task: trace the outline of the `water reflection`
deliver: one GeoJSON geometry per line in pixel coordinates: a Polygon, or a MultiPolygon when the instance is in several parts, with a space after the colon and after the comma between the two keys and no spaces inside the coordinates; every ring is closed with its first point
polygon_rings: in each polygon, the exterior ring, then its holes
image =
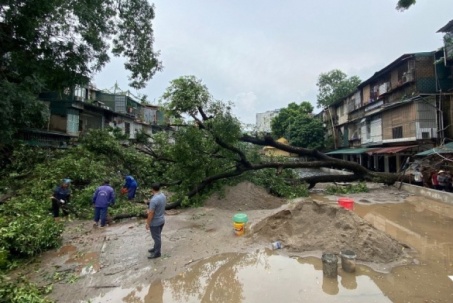
{"type": "Polygon", "coordinates": [[[247,302],[386,302],[391,302],[380,290],[369,276],[361,274],[360,278],[353,274],[343,273],[340,268],[338,278],[323,278],[321,260],[314,258],[295,259],[273,254],[271,250],[263,250],[252,254],[238,254],[234,253],[222,254],[201,261],[184,272],[170,279],[157,281],[150,285],[147,293],[143,298],[143,303],[217,302],[233,303],[247,302]]]}
{"type": "MultiPolygon", "coordinates": [[[[415,249],[421,258],[429,260],[430,259],[449,258],[448,262],[452,261],[449,257],[453,246],[452,229],[453,231],[453,219],[451,218],[424,208],[420,210],[423,203],[415,204],[403,203],[390,207],[383,205],[377,205],[365,206],[357,205],[355,211],[361,216],[369,222],[376,228],[385,232],[395,239],[415,249]]],[[[432,202],[431,209],[435,209],[435,202],[432,202]]]]}

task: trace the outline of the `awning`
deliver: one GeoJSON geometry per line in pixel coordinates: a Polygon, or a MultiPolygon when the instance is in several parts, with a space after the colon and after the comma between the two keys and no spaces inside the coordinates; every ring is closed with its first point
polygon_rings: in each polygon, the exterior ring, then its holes
{"type": "Polygon", "coordinates": [[[327,153],[325,153],[329,155],[338,154],[361,154],[375,149],[373,148],[351,148],[349,149],[345,149],[335,150],[327,153]]]}
{"type": "Polygon", "coordinates": [[[367,153],[371,155],[376,154],[395,154],[401,151],[412,148],[417,146],[418,145],[414,145],[410,146],[399,146],[380,148],[371,151],[367,153]]]}
{"type": "Polygon", "coordinates": [[[414,156],[428,156],[434,154],[443,154],[452,153],[453,155],[453,142],[449,142],[451,143],[448,143],[443,146],[435,148],[418,153],[414,156]]]}

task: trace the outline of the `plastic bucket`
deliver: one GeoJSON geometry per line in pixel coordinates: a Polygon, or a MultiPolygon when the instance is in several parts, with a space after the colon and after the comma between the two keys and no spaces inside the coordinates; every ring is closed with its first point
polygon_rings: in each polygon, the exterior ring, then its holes
{"type": "Polygon", "coordinates": [[[245,232],[245,225],[248,221],[248,217],[247,215],[242,213],[238,213],[233,216],[233,223],[234,231],[235,235],[240,236],[244,234],[245,232]]]}
{"type": "Polygon", "coordinates": [[[234,222],[233,224],[234,228],[234,232],[236,236],[240,236],[244,234],[245,230],[245,223],[240,223],[234,222]]]}
{"type": "Polygon", "coordinates": [[[354,201],[352,199],[348,198],[339,198],[338,201],[338,205],[339,203],[340,207],[350,210],[353,210],[354,208],[354,201]]]}
{"type": "Polygon", "coordinates": [[[337,276],[338,258],[336,254],[332,253],[324,253],[323,252],[322,257],[323,275],[330,278],[336,278],[337,276]]]}
{"type": "Polygon", "coordinates": [[[342,269],[346,272],[351,273],[355,272],[356,264],[356,255],[353,251],[349,250],[344,250],[346,251],[341,251],[340,255],[341,257],[341,261],[342,269]]]}

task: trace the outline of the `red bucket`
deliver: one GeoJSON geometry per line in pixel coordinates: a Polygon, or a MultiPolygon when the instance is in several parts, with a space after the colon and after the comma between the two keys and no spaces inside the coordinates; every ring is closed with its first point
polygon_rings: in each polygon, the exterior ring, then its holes
{"type": "Polygon", "coordinates": [[[349,210],[353,210],[354,208],[354,201],[352,199],[348,198],[339,198],[338,200],[338,204],[342,207],[349,210]]]}

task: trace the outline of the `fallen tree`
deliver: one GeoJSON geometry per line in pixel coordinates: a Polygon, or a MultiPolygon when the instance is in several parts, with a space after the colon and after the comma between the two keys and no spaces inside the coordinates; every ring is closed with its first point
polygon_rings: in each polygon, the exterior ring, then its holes
{"type": "Polygon", "coordinates": [[[158,164],[157,170],[163,185],[169,185],[175,194],[175,198],[172,203],[168,203],[167,209],[173,208],[209,193],[219,181],[237,178],[250,172],[268,169],[274,169],[277,174],[286,169],[317,168],[325,167],[351,172],[347,175],[327,175],[292,178],[287,183],[294,185],[306,184],[310,188],[321,182],[345,182],[362,181],[382,183],[390,185],[402,178],[399,174],[377,172],[371,171],[357,163],[342,160],[331,157],[317,150],[291,146],[278,142],[268,135],[250,135],[242,133],[239,121],[231,113],[231,104],[215,100],[209,95],[207,88],[198,80],[191,76],[174,80],[163,96],[164,106],[172,116],[179,118],[176,122],[178,130],[172,133],[163,133],[153,136],[153,143],[142,146],[141,150],[155,159],[158,164]],[[306,161],[288,162],[278,159],[274,161],[266,159],[259,155],[259,149],[263,146],[270,146],[309,159],[306,161]],[[186,122],[180,117],[186,117],[186,122]]]}

